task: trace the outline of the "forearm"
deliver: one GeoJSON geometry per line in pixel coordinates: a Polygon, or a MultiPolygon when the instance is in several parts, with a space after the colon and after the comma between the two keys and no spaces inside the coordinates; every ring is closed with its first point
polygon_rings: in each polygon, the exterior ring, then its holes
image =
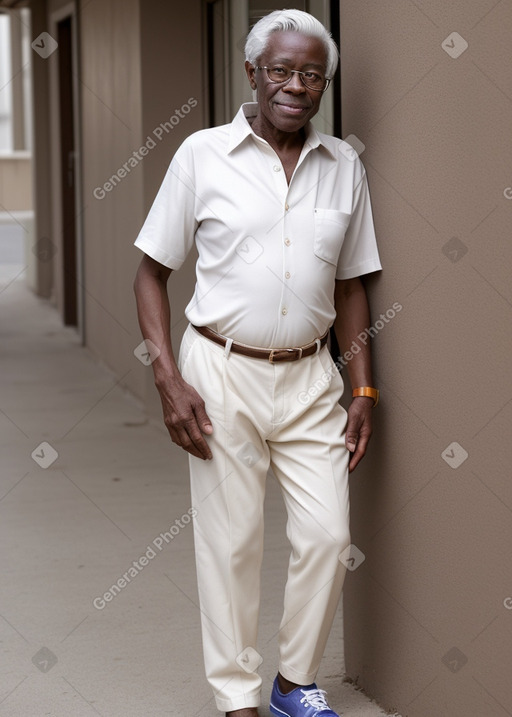
{"type": "Polygon", "coordinates": [[[162,381],[172,379],[179,374],[172,348],[170,332],[171,309],[166,285],[170,270],[163,273],[156,268],[151,260],[146,257],[141,263],[134,282],[134,290],[136,298],[138,319],[143,338],[152,342],[159,350],[158,358],[151,363],[155,376],[155,381],[157,385],[162,381]]]}
{"type": "MultiPolygon", "coordinates": [[[[337,314],[334,327],[340,350],[347,360],[346,366],[352,389],[360,387],[374,387],[372,375],[370,346],[368,341],[364,343],[358,341],[358,335],[366,335],[366,330],[370,324],[370,313],[365,289],[360,278],[343,281],[337,281],[335,289],[335,307],[337,314]]],[[[346,431],[346,446],[352,454],[349,464],[349,471],[353,471],[364,455],[372,432],[372,414],[373,399],[364,395],[353,398],[348,409],[348,419],[346,431]]]]}
{"type": "Polygon", "coordinates": [[[173,441],[194,456],[204,459],[212,459],[212,453],[203,435],[212,433],[213,428],[205,409],[204,401],[194,388],[181,378],[173,353],[170,334],[171,309],[166,286],[171,270],[158,263],[146,255],[139,266],[134,284],[139,322],[144,339],[155,344],[160,353],[152,363],[155,377],[155,383],[161,399],[165,424],[173,441]]]}
{"type": "Polygon", "coordinates": [[[357,279],[344,282],[336,281],[335,306],[337,314],[334,325],[335,332],[342,357],[346,352],[350,352],[350,357],[346,364],[346,368],[352,388],[364,386],[373,386],[371,351],[369,340],[364,343],[357,340],[360,334],[365,335],[365,331],[370,325],[370,313],[365,288],[361,281],[357,279]]]}

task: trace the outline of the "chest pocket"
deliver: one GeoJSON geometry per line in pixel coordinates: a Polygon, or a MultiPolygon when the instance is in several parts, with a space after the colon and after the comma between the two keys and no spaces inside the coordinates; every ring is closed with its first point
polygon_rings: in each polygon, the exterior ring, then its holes
{"type": "Polygon", "coordinates": [[[346,231],[350,223],[351,215],[347,213],[336,210],[315,208],[314,213],[314,254],[319,258],[333,265],[337,265],[340,252],[344,239],[346,231]]]}

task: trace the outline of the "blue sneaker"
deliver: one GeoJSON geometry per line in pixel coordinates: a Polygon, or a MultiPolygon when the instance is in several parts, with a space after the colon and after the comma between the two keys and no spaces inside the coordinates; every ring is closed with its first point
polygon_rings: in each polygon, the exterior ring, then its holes
{"type": "Polygon", "coordinates": [[[270,703],[270,712],[278,717],[325,717],[341,717],[330,708],[324,696],[326,692],[317,688],[315,683],[308,686],[295,688],[291,693],[284,694],[280,691],[276,677],[273,686],[270,703]]]}

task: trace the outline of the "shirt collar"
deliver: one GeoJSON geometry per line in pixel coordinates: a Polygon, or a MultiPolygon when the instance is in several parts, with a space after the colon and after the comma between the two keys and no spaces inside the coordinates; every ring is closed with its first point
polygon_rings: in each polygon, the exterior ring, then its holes
{"type": "MultiPolygon", "coordinates": [[[[257,141],[264,141],[254,133],[248,119],[248,118],[257,116],[258,102],[251,102],[242,104],[231,125],[228,146],[228,154],[243,143],[242,142],[251,136],[257,141]]],[[[332,158],[336,158],[332,151],[323,140],[321,136],[309,121],[305,127],[306,135],[305,143],[312,149],[323,147],[329,154],[332,158]]]]}

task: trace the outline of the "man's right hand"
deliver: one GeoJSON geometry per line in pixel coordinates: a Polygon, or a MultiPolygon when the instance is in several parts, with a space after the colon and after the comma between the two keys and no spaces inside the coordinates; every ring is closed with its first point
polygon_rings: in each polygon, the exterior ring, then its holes
{"type": "Polygon", "coordinates": [[[212,459],[212,453],[203,434],[210,435],[213,431],[213,427],[205,409],[205,403],[197,391],[180,376],[175,378],[156,382],[162,404],[164,421],[173,442],[194,456],[206,460],[212,459]]]}
{"type": "Polygon", "coordinates": [[[167,291],[167,282],[172,270],[145,254],[138,269],[134,284],[139,322],[143,336],[151,340],[160,350],[159,356],[152,364],[155,377],[155,383],[160,395],[165,423],[173,442],[195,456],[204,460],[211,459],[212,455],[204,436],[213,433],[212,424],[205,410],[204,402],[195,389],[183,380],[173,355],[170,333],[171,316],[169,299],[167,291]]]}

